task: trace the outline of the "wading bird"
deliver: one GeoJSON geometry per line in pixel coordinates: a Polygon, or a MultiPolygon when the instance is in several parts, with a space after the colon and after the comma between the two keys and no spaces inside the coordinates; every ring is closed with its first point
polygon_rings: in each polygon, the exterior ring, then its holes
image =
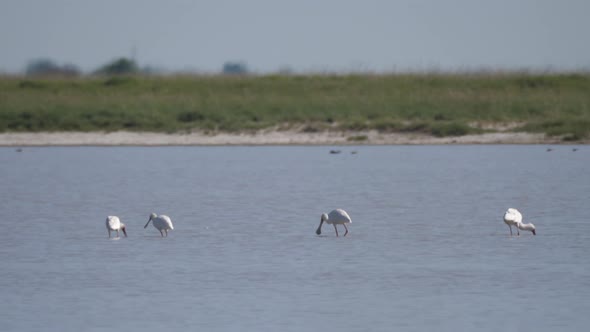
{"type": "Polygon", "coordinates": [[[164,215],[159,216],[154,213],[151,213],[148,221],[144,227],[144,229],[149,225],[150,221],[152,222],[154,227],[159,230],[162,237],[166,236],[166,238],[168,234],[168,230],[173,230],[174,228],[171,220],[168,216],[164,215]]]}
{"type": "Polygon", "coordinates": [[[531,223],[526,224],[522,223],[522,214],[518,210],[513,208],[509,208],[506,212],[504,216],[504,222],[509,226],[510,230],[510,234],[512,234],[511,226],[515,226],[517,230],[517,235],[520,235],[518,230],[526,230],[531,231],[535,236],[536,234],[535,226],[531,223]]]}
{"type": "MultiPolygon", "coordinates": [[[[516,209],[512,208],[509,208],[505,213],[504,218],[504,222],[509,226],[510,230],[510,235],[513,235],[511,227],[513,226],[517,227],[517,222],[522,222],[522,216],[520,212],[516,209]]],[[[518,227],[517,230],[518,235],[518,231],[518,227]]]]}
{"type": "Polygon", "coordinates": [[[126,231],[125,224],[121,223],[119,218],[116,216],[107,216],[106,221],[106,227],[108,231],[109,239],[111,236],[111,231],[116,231],[117,233],[117,237],[119,237],[119,230],[121,230],[124,234],[126,238],[127,236],[126,231]]]}
{"type": "Polygon", "coordinates": [[[317,236],[321,234],[321,228],[324,222],[329,224],[333,224],[337,237],[338,235],[338,231],[336,225],[338,224],[342,224],[346,230],[344,236],[348,235],[348,230],[346,225],[352,222],[350,217],[347,212],[341,209],[335,209],[328,214],[324,213],[321,216],[321,220],[316,232],[317,236]]]}

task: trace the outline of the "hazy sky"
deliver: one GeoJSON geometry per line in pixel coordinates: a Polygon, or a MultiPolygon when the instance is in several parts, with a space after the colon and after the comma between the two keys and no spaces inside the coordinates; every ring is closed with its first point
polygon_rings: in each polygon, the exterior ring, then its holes
{"type": "Polygon", "coordinates": [[[60,64],[71,63],[88,72],[118,57],[135,55],[140,66],[149,65],[171,70],[219,71],[225,61],[243,61],[252,71],[271,72],[288,67],[296,71],[346,71],[455,70],[490,68],[515,69],[554,69],[573,70],[590,68],[590,0],[337,0],[192,0],[0,0],[0,72],[18,72],[24,69],[28,61],[38,58],[49,58],[60,64]]]}

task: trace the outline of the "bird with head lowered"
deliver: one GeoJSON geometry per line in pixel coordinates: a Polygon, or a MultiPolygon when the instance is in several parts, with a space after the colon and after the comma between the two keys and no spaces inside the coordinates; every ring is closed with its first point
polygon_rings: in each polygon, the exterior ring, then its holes
{"type": "Polygon", "coordinates": [[[348,229],[345,224],[349,224],[352,222],[350,217],[347,212],[341,209],[336,209],[327,214],[326,213],[322,213],[320,223],[316,231],[316,234],[319,235],[321,234],[321,229],[324,222],[328,224],[333,224],[337,238],[338,236],[338,231],[336,225],[339,224],[343,225],[346,231],[345,230],[344,236],[348,235],[348,229]]]}

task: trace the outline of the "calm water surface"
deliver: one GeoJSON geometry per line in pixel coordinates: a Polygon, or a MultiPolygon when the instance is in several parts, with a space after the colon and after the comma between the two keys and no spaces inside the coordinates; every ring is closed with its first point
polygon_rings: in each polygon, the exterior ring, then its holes
{"type": "Polygon", "coordinates": [[[574,153],[571,146],[557,146],[549,153],[544,146],[385,146],[381,147],[341,147],[342,154],[330,155],[330,147],[87,147],[24,148],[21,153],[12,148],[0,148],[1,227],[4,233],[0,242],[0,330],[5,331],[523,331],[586,331],[590,323],[590,147],[582,146],[574,153]],[[322,213],[338,207],[345,208],[353,219],[349,236],[336,238],[332,226],[324,226],[322,237],[314,234],[322,213]],[[535,223],[538,233],[511,237],[501,217],[508,207],[520,208],[526,221],[535,223]],[[143,228],[151,211],[171,216],[176,228],[164,239],[154,227],[143,228]],[[108,239],[104,222],[106,215],[118,215],[127,225],[129,238],[108,239]]]}

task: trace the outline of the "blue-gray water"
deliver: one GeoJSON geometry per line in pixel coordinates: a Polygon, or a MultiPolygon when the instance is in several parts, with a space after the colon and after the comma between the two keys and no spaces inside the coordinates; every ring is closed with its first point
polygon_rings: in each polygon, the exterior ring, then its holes
{"type": "Polygon", "coordinates": [[[0,254],[0,330],[5,331],[514,331],[586,331],[590,323],[590,147],[555,146],[549,153],[544,146],[413,146],[341,147],[342,154],[329,154],[330,147],[84,147],[24,148],[21,153],[12,148],[0,148],[1,227],[0,254]],[[346,209],[352,218],[349,236],[336,238],[332,226],[326,224],[320,237],[314,235],[322,213],[338,207],[346,209]],[[501,217],[508,206],[520,209],[526,222],[535,223],[538,233],[511,237],[501,217]],[[151,212],[170,215],[176,227],[163,239],[154,227],[143,228],[151,212]],[[107,215],[118,215],[127,225],[129,237],[109,241],[104,219],[107,215]]]}

